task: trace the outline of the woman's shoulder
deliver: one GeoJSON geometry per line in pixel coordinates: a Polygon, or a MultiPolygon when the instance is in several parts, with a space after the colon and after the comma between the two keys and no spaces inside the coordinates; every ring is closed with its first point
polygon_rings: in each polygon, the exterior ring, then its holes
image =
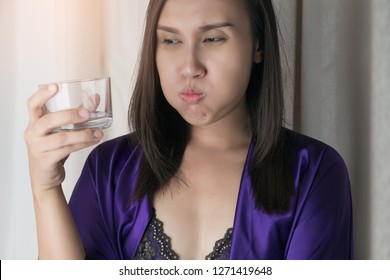
{"type": "Polygon", "coordinates": [[[303,204],[310,196],[313,203],[309,209],[316,209],[318,201],[334,206],[344,204],[349,206],[350,200],[350,184],[347,166],[341,155],[331,146],[311,137],[292,131],[287,131],[286,136],[288,143],[288,148],[290,155],[292,171],[296,184],[298,196],[298,204],[302,206],[303,204]]]}
{"type": "Polygon", "coordinates": [[[285,141],[289,153],[293,159],[293,161],[298,161],[302,164],[303,163],[315,163],[320,164],[324,167],[330,167],[336,164],[340,165],[345,166],[345,162],[340,154],[336,149],[329,145],[319,140],[295,131],[284,129],[285,133],[285,141]]]}
{"type": "Polygon", "coordinates": [[[140,146],[134,133],[130,133],[106,141],[102,143],[95,147],[89,155],[87,161],[96,165],[107,165],[109,164],[112,168],[112,165],[122,165],[126,163],[130,158],[136,159],[140,158],[141,154],[140,150],[140,146]]]}

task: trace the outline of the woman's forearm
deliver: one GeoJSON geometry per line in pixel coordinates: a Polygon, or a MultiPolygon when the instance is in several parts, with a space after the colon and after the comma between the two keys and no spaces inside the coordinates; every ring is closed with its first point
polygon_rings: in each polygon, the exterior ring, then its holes
{"type": "MultiPolygon", "coordinates": [[[[38,249],[39,259],[85,259],[85,253],[81,239],[67,204],[62,188],[59,186],[58,188],[54,188],[47,190],[38,191],[33,193],[34,199],[34,204],[36,219],[38,242],[38,249]]],[[[32,189],[40,189],[39,187],[32,189]]]]}

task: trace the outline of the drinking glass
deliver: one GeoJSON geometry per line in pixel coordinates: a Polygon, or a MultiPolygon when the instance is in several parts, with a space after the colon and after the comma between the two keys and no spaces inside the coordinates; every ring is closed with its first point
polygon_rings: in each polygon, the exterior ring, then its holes
{"type": "MultiPolygon", "coordinates": [[[[103,78],[56,82],[58,89],[57,94],[43,105],[45,113],[78,108],[82,107],[86,109],[90,112],[90,118],[85,122],[73,124],[67,124],[53,130],[53,132],[76,130],[80,130],[90,128],[96,129],[97,128],[105,129],[111,126],[113,120],[112,113],[111,90],[110,77],[103,78]]],[[[46,85],[40,85],[41,87],[46,85]]]]}

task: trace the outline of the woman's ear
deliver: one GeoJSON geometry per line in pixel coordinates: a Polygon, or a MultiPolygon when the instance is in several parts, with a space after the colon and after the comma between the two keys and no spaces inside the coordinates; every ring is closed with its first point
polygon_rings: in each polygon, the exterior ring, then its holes
{"type": "Polygon", "coordinates": [[[255,47],[256,47],[254,54],[254,58],[253,59],[256,64],[258,64],[262,62],[263,60],[263,53],[259,42],[257,42],[255,47]]]}

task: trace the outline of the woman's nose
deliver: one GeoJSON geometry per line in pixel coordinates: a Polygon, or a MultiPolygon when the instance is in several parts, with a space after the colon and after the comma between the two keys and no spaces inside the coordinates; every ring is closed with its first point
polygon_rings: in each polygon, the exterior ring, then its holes
{"type": "Polygon", "coordinates": [[[188,49],[184,52],[183,57],[183,63],[181,69],[181,75],[186,78],[199,78],[203,77],[206,73],[206,69],[204,64],[202,63],[200,51],[196,49],[188,49]]]}

